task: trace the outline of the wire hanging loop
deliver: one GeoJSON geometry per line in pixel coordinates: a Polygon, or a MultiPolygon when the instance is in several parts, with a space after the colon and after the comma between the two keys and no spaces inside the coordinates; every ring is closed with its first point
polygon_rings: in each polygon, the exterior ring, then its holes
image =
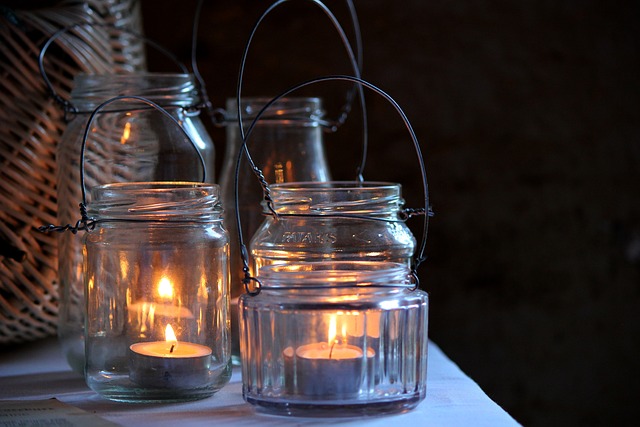
{"type": "MultiPolygon", "coordinates": [[[[249,137],[257,122],[266,111],[270,107],[282,98],[304,87],[318,83],[333,81],[346,81],[355,83],[373,91],[384,98],[392,105],[403,121],[410,135],[419,165],[423,189],[424,208],[416,209],[406,209],[401,217],[408,217],[418,215],[423,215],[423,232],[419,247],[412,261],[411,270],[414,283],[414,289],[418,289],[419,283],[417,269],[426,259],[425,255],[429,217],[434,215],[430,208],[426,167],[418,139],[408,118],[397,102],[389,95],[381,89],[358,77],[343,75],[330,75],[309,80],[292,87],[266,103],[258,113],[248,129],[238,156],[236,167],[235,197],[236,211],[236,220],[238,226],[242,260],[247,269],[244,273],[248,274],[248,256],[241,232],[239,211],[238,188],[239,167],[242,153],[246,153],[248,161],[253,169],[259,171],[250,156],[247,144],[249,137]]],[[[261,184],[265,190],[264,198],[271,212],[277,217],[269,191],[268,184],[262,175],[259,177],[261,184]]]]}
{"type": "MultiPolygon", "coordinates": [[[[362,48],[358,20],[353,6],[349,0],[349,8],[356,37],[356,46],[358,50],[358,58],[354,53],[346,33],[335,16],[325,4],[318,0],[307,0],[321,9],[330,21],[337,32],[348,55],[355,77],[361,78],[362,54],[362,48]]],[[[250,46],[257,31],[263,21],[274,9],[293,0],[278,0],[265,10],[253,27],[243,53],[238,78],[236,96],[237,118],[241,137],[244,141],[245,137],[242,115],[242,107],[241,102],[243,81],[247,58],[250,46]]],[[[359,85],[354,85],[358,90],[362,116],[362,133],[363,137],[362,154],[359,165],[356,171],[357,180],[361,182],[364,180],[363,175],[367,156],[368,142],[368,121],[363,88],[359,85]]],[[[336,120],[329,121],[330,128],[335,131],[338,127],[344,123],[350,109],[353,96],[351,89],[347,96],[347,103],[343,106],[341,116],[336,120]]],[[[249,156],[248,150],[245,154],[249,156]]]]}
{"type": "Polygon", "coordinates": [[[99,105],[90,115],[84,131],[80,151],[80,178],[81,194],[82,200],[79,204],[81,218],[73,225],[69,224],[60,226],[52,225],[41,226],[37,229],[42,232],[47,232],[54,231],[59,232],[70,231],[75,234],[79,231],[91,231],[95,228],[96,220],[88,216],[87,209],[85,177],[85,161],[86,147],[89,133],[94,120],[97,114],[105,107],[113,103],[127,100],[140,102],[156,110],[178,127],[196,153],[202,172],[202,182],[205,182],[207,178],[205,161],[194,142],[184,128],[181,126],[179,121],[166,110],[159,105],[150,100],[140,96],[131,95],[127,96],[119,96],[111,98],[99,105]]]}
{"type": "Polygon", "coordinates": [[[63,98],[55,89],[45,70],[44,61],[45,55],[50,46],[61,36],[68,31],[81,27],[98,27],[114,29],[137,38],[143,41],[164,55],[178,66],[183,74],[188,74],[189,71],[185,65],[181,63],[175,55],[158,43],[151,39],[139,33],[110,24],[92,23],[78,23],[62,28],[51,35],[43,45],[38,56],[38,65],[41,76],[47,88],[49,95],[63,108],[65,121],[69,121],[74,115],[79,113],[78,109],[68,100],[63,98]]]}
{"type": "MultiPolygon", "coordinates": [[[[262,172],[254,163],[246,146],[246,139],[249,134],[245,135],[242,114],[242,87],[247,58],[250,46],[257,31],[264,20],[274,9],[292,0],[278,0],[265,10],[254,26],[244,49],[239,70],[236,94],[237,117],[240,135],[243,143],[238,155],[236,165],[236,172],[234,180],[234,187],[236,214],[236,223],[243,266],[244,277],[243,282],[247,291],[249,282],[256,279],[251,277],[248,262],[248,255],[240,224],[238,194],[239,166],[244,152],[251,165],[253,173],[258,179],[262,187],[264,198],[270,211],[277,217],[270,194],[270,189],[262,172]]],[[[359,32],[359,26],[354,6],[349,1],[349,8],[356,35],[356,43],[358,50],[358,59],[354,54],[352,47],[340,23],[328,7],[318,0],[308,0],[313,4],[320,8],[329,19],[338,33],[348,55],[354,74],[360,78],[362,50],[359,32]]],[[[367,155],[368,135],[367,117],[364,93],[360,85],[355,85],[358,90],[362,114],[363,138],[362,156],[357,171],[357,180],[361,182],[364,180],[363,175],[367,155]]],[[[353,96],[350,92],[347,97],[347,104],[343,108],[340,118],[331,125],[334,130],[345,121],[351,106],[353,96]]],[[[267,108],[263,108],[251,125],[251,129],[264,113],[267,108]]],[[[261,291],[259,285],[256,289],[255,296],[261,291]]]]}

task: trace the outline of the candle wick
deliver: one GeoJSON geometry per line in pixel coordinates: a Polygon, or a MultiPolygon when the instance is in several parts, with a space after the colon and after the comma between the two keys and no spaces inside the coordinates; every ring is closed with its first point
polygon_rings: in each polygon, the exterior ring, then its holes
{"type": "Polygon", "coordinates": [[[170,353],[172,353],[174,349],[175,345],[176,344],[172,344],[170,349],[170,353]]]}
{"type": "Polygon", "coordinates": [[[337,340],[334,340],[330,348],[329,357],[330,360],[332,358],[332,354],[334,347],[337,342],[337,340]]]}

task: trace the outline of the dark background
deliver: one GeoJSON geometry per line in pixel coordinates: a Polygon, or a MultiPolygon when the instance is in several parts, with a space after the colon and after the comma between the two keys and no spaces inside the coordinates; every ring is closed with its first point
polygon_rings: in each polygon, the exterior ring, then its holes
{"type": "MultiPolygon", "coordinates": [[[[577,425],[630,425],[639,415],[640,377],[638,369],[640,277],[640,121],[638,105],[639,8],[636,1],[508,0],[407,0],[403,1],[355,0],[364,39],[364,77],[392,95],[406,111],[420,139],[428,171],[433,209],[426,262],[421,269],[422,286],[431,296],[430,337],[520,423],[532,426],[577,425]]],[[[293,84],[320,75],[351,72],[341,43],[325,16],[310,0],[286,3],[265,21],[249,54],[244,95],[274,95],[293,84]]],[[[205,1],[199,36],[198,62],[214,106],[223,107],[225,98],[234,96],[240,57],[251,28],[270,1],[205,1]]],[[[417,163],[408,134],[398,116],[380,97],[367,93],[367,105],[370,115],[371,149],[365,178],[402,182],[409,207],[419,207],[421,190],[417,163]]],[[[188,62],[195,0],[142,0],[146,32],[188,62]]],[[[344,127],[325,138],[335,178],[353,179],[360,149],[360,117],[356,110],[344,127]]],[[[326,83],[299,94],[323,96],[330,116],[337,115],[348,85],[326,83]]],[[[351,35],[345,1],[326,0],[351,35]]],[[[224,152],[224,130],[212,128],[220,163],[224,152]]],[[[150,67],[156,71],[176,71],[162,59],[151,56],[150,67]]],[[[420,220],[412,220],[418,236],[420,220]]]]}

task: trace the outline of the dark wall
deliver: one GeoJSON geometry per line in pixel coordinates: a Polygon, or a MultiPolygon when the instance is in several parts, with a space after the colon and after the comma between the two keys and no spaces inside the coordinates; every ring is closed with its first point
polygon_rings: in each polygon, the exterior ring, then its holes
{"type": "MultiPolygon", "coordinates": [[[[624,425],[640,415],[636,401],[640,394],[638,369],[640,280],[640,192],[639,35],[636,29],[640,11],[635,1],[509,0],[409,0],[401,2],[355,0],[364,39],[364,77],[390,93],[406,111],[420,139],[428,169],[435,217],[431,224],[427,261],[421,271],[422,285],[431,295],[430,335],[488,394],[525,425],[624,425]]],[[[350,72],[346,56],[326,17],[309,2],[290,2],[265,21],[249,57],[245,95],[273,95],[292,84],[319,75],[350,72]]],[[[199,37],[198,61],[214,105],[222,108],[225,98],[234,95],[240,56],[251,27],[269,1],[205,1],[199,37]]],[[[408,135],[394,112],[381,98],[368,94],[372,146],[365,177],[402,182],[410,207],[420,203],[419,173],[408,135]]],[[[191,17],[196,1],[143,0],[146,33],[189,60],[191,17]]],[[[344,128],[326,138],[336,178],[352,178],[359,153],[359,115],[356,110],[344,128]]],[[[306,92],[324,97],[331,114],[336,115],[348,86],[330,83],[306,92]]],[[[344,1],[326,1],[348,29],[348,16],[344,1]]],[[[210,129],[223,156],[224,132],[210,129]]],[[[159,71],[172,68],[154,56],[150,64],[159,71]]]]}

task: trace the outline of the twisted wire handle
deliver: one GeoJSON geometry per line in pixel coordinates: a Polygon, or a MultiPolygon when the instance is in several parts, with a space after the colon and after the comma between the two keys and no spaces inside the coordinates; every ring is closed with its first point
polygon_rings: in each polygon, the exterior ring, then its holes
{"type": "MultiPolygon", "coordinates": [[[[345,32],[336,17],[326,5],[318,0],[307,0],[321,9],[330,21],[337,32],[348,55],[351,67],[355,76],[361,78],[362,52],[361,42],[359,34],[359,26],[355,9],[351,3],[350,8],[353,24],[356,31],[356,44],[358,48],[358,59],[354,53],[348,38],[345,32]]],[[[260,17],[254,26],[251,32],[243,53],[238,78],[236,96],[237,100],[236,104],[239,129],[241,137],[244,141],[245,135],[242,116],[242,107],[241,103],[242,95],[242,87],[246,62],[250,46],[259,27],[266,17],[274,10],[280,6],[293,0],[278,0],[271,5],[260,17]]],[[[357,169],[357,180],[361,182],[364,180],[363,175],[367,156],[368,142],[368,123],[366,106],[364,96],[364,92],[361,86],[356,85],[359,93],[359,101],[361,106],[362,116],[362,132],[363,138],[362,153],[360,163],[357,169]]],[[[343,112],[341,117],[331,126],[335,129],[340,121],[344,122],[350,108],[350,96],[348,96],[347,106],[343,107],[343,112]]],[[[245,156],[250,157],[249,152],[245,150],[245,156]]]]}
{"type": "Polygon", "coordinates": [[[75,225],[68,224],[64,225],[47,225],[39,227],[38,230],[42,232],[48,232],[53,231],[58,232],[71,231],[74,235],[79,231],[90,231],[95,228],[96,220],[88,216],[86,203],[85,166],[85,154],[88,137],[93,121],[103,108],[115,102],[126,100],[131,100],[140,102],[158,111],[178,127],[194,149],[202,169],[202,182],[206,182],[206,164],[200,152],[194,142],[186,131],[180,124],[180,122],[161,106],[150,100],[140,96],[130,95],[126,96],[119,96],[108,99],[99,105],[90,115],[83,134],[80,153],[80,180],[82,200],[79,204],[81,219],[78,220],[75,225]]]}
{"type": "Polygon", "coordinates": [[[51,35],[43,45],[38,56],[38,65],[41,76],[47,88],[49,95],[63,108],[65,120],[69,121],[72,116],[78,113],[78,109],[69,101],[57,93],[46,71],[44,64],[44,60],[46,52],[56,39],[65,33],[76,28],[83,27],[92,27],[113,28],[138,38],[165,55],[179,67],[183,73],[188,74],[188,69],[169,51],[161,45],[153,40],[139,33],[109,24],[93,23],[78,23],[62,28],[51,35]]]}
{"type": "MultiPolygon", "coordinates": [[[[246,156],[263,190],[263,197],[267,204],[269,210],[275,215],[269,187],[261,171],[255,164],[246,146],[246,140],[250,132],[245,133],[243,124],[241,98],[242,100],[242,87],[247,57],[253,39],[260,25],[274,9],[292,0],[278,0],[266,9],[253,27],[243,53],[238,78],[236,96],[237,117],[240,135],[243,143],[238,155],[236,165],[236,172],[234,180],[235,193],[236,220],[244,275],[243,282],[246,290],[250,294],[249,283],[258,280],[251,277],[249,267],[247,249],[243,238],[239,215],[238,192],[239,168],[242,155],[246,156]]],[[[353,5],[349,2],[350,11],[355,28],[360,61],[356,57],[345,33],[340,23],[328,7],[318,0],[308,0],[313,4],[319,7],[329,19],[338,33],[347,52],[355,75],[360,78],[360,72],[362,51],[359,33],[359,26],[353,5]]],[[[363,175],[367,154],[368,135],[367,122],[367,116],[363,90],[361,86],[357,85],[362,112],[363,124],[363,150],[360,164],[357,169],[357,180],[361,182],[364,180],[363,175]]],[[[350,108],[350,96],[347,100],[348,106],[336,123],[344,122],[350,108]]],[[[266,109],[264,107],[260,113],[253,121],[250,130],[260,118],[266,109]]]]}
{"type": "MultiPolygon", "coordinates": [[[[411,273],[415,281],[414,289],[419,288],[419,279],[416,271],[426,259],[425,254],[429,219],[433,214],[429,202],[429,197],[426,167],[420,146],[414,130],[407,116],[397,102],[383,90],[358,77],[343,75],[331,75],[308,80],[290,88],[268,102],[263,107],[258,113],[248,129],[243,141],[236,164],[235,189],[236,219],[240,230],[238,183],[240,161],[243,153],[247,153],[247,157],[253,169],[259,171],[248,154],[247,141],[257,122],[267,109],[282,98],[304,87],[318,83],[332,81],[346,81],[354,83],[371,90],[384,98],[392,105],[403,121],[410,135],[418,159],[423,187],[424,208],[412,209],[405,209],[404,214],[407,218],[416,215],[423,215],[423,232],[418,251],[412,260],[411,273]]],[[[241,231],[239,237],[242,261],[244,266],[245,278],[243,282],[247,291],[251,295],[258,295],[260,287],[250,292],[248,284],[252,281],[259,280],[250,276],[248,264],[248,255],[241,231]]],[[[268,190],[268,185],[262,176],[261,185],[268,190]]],[[[275,209],[271,205],[269,209],[275,214],[275,209]]]]}

